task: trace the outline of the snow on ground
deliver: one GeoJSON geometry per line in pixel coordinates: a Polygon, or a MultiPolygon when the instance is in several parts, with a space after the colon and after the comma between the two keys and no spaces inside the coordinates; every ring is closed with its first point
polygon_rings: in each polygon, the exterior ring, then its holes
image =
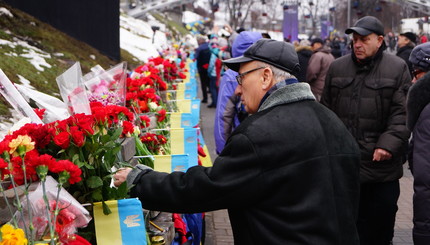
{"type": "Polygon", "coordinates": [[[0,16],[3,15],[5,15],[12,18],[13,16],[11,12],[7,9],[3,7],[1,7],[0,10],[0,16]]]}
{"type": "MultiPolygon", "coordinates": [[[[49,54],[38,48],[31,45],[24,41],[19,40],[15,38],[14,41],[10,41],[2,39],[0,39],[0,45],[6,45],[15,48],[20,45],[23,49],[24,54],[20,54],[21,57],[27,58],[32,65],[38,70],[40,71],[44,71],[44,67],[48,68],[52,68],[50,64],[46,62],[45,58],[51,58],[50,54],[49,54]]],[[[7,55],[12,55],[16,56],[16,54],[10,53],[7,55]]]]}
{"type": "Polygon", "coordinates": [[[139,59],[139,60],[144,61],[151,57],[155,57],[159,56],[159,51],[163,50],[167,45],[167,39],[165,34],[161,31],[155,31],[155,35],[151,28],[151,25],[141,20],[137,19],[121,14],[120,19],[120,44],[121,48],[126,50],[139,59]]]}

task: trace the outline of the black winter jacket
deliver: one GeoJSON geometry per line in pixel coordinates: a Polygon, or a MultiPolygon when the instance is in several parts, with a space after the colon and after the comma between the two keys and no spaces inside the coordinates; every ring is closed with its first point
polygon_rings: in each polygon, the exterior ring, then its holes
{"type": "Polygon", "coordinates": [[[415,245],[426,245],[430,244],[430,212],[430,124],[430,73],[427,73],[424,77],[418,80],[411,88],[408,95],[407,105],[408,127],[413,133],[410,149],[409,162],[414,179],[413,214],[413,237],[415,245]]]}
{"type": "Polygon", "coordinates": [[[403,173],[402,165],[405,161],[408,140],[410,133],[406,126],[406,112],[405,107],[406,93],[405,89],[411,80],[407,66],[399,57],[383,52],[379,58],[375,59],[368,65],[360,67],[354,63],[350,54],[337,59],[331,65],[326,77],[325,86],[321,102],[336,113],[356,139],[361,151],[361,164],[360,177],[362,182],[384,182],[396,180],[402,177],[403,173]],[[386,161],[376,162],[372,161],[375,148],[380,148],[386,150],[392,154],[392,158],[386,161]]]}
{"type": "Polygon", "coordinates": [[[226,146],[215,161],[212,167],[195,166],[190,168],[186,173],[176,172],[169,174],[152,171],[139,174],[135,180],[127,179],[137,185],[132,190],[132,195],[140,198],[144,207],[148,209],[182,213],[193,212],[203,212],[228,208],[235,244],[250,245],[254,244],[323,245],[352,245],[359,244],[355,224],[356,220],[359,194],[359,150],[355,141],[339,119],[329,110],[315,101],[308,84],[302,83],[295,83],[276,90],[264,102],[257,113],[244,120],[236,129],[228,140],[226,146]]]}
{"type": "Polygon", "coordinates": [[[409,60],[409,57],[414,47],[415,46],[411,46],[407,45],[408,46],[404,46],[400,48],[399,48],[396,54],[396,55],[404,60],[408,66],[409,72],[410,70],[410,74],[412,77],[412,70],[413,72],[412,64],[409,60]]]}

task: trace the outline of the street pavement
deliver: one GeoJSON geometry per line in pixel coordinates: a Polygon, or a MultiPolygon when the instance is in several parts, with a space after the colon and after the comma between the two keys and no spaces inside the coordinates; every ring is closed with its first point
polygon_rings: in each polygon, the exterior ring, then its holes
{"type": "MultiPolygon", "coordinates": [[[[404,167],[405,172],[404,176],[400,181],[401,193],[398,203],[399,209],[397,213],[395,229],[395,235],[393,241],[393,245],[412,245],[412,206],[413,184],[413,178],[410,172],[407,168],[407,163],[404,167]]],[[[233,245],[233,235],[230,224],[227,211],[225,210],[220,210],[206,213],[206,238],[205,245],[233,245]]],[[[215,108],[207,108],[207,104],[201,104],[201,125],[202,133],[211,156],[212,161],[216,158],[214,136],[213,138],[215,108]]]]}

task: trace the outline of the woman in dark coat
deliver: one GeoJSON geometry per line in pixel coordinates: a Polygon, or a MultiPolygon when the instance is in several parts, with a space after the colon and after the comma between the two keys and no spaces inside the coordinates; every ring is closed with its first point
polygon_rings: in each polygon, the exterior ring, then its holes
{"type": "Polygon", "coordinates": [[[414,85],[410,88],[407,101],[407,126],[412,132],[412,137],[409,152],[409,162],[414,179],[413,214],[413,239],[415,245],[426,245],[430,244],[430,228],[428,224],[430,223],[430,137],[430,72],[430,43],[424,43],[416,47],[411,53],[410,60],[415,68],[414,73],[415,77],[413,81],[414,85]]]}

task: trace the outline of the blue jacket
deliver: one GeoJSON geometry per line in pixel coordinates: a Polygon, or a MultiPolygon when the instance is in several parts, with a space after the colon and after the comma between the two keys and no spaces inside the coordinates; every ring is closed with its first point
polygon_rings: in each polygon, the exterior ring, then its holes
{"type": "MultiPolygon", "coordinates": [[[[235,78],[239,73],[229,69],[222,76],[219,87],[216,111],[214,129],[214,135],[216,146],[216,151],[218,155],[224,147],[226,141],[234,129],[239,125],[239,121],[237,115],[240,99],[233,93],[238,85],[235,78]]],[[[232,46],[232,52],[233,58],[243,55],[247,48],[257,41],[262,38],[261,33],[257,32],[243,31],[236,38],[232,46]]]]}

